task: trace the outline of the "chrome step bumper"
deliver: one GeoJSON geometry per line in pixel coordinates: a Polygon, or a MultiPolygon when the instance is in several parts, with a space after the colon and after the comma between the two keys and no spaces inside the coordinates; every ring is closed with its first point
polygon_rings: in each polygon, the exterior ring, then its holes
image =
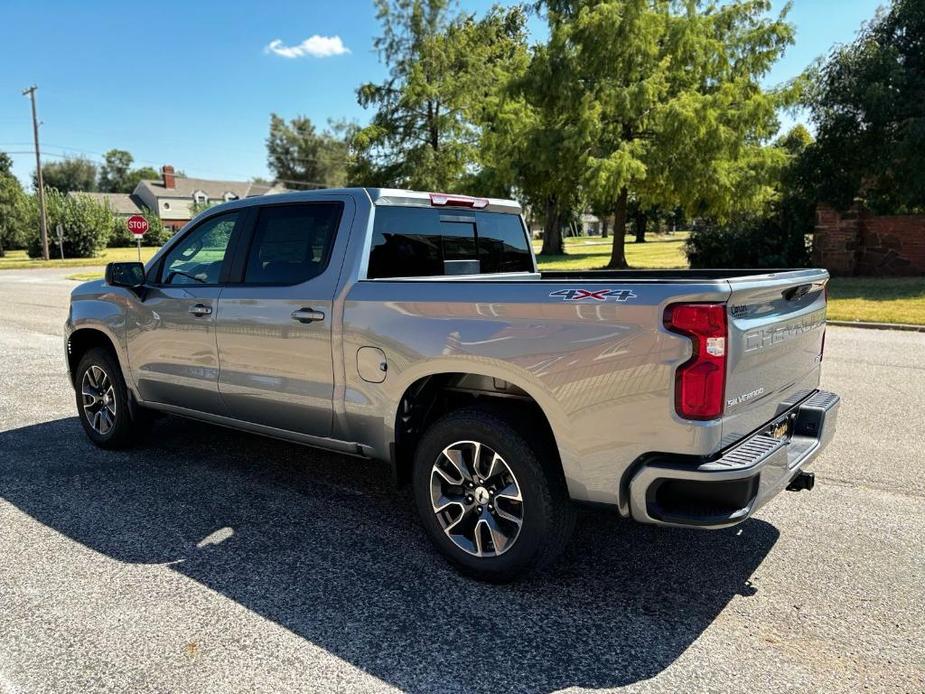
{"type": "Polygon", "coordinates": [[[715,459],[697,464],[669,457],[651,459],[636,472],[629,484],[630,513],[639,522],[671,526],[711,528],[724,528],[741,522],[781,491],[821,452],[834,435],[840,398],[832,392],[818,391],[806,400],[766,425],[757,433],[732,446],[715,459]],[[770,431],[785,423],[789,426],[788,436],[772,436],[770,431]]]}

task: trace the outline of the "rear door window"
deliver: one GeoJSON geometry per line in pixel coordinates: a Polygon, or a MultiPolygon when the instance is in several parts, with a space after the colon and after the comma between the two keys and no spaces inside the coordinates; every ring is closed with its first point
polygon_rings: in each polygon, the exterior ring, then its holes
{"type": "Polygon", "coordinates": [[[326,268],[340,219],[343,205],[338,202],[285,205],[269,205],[259,210],[249,251],[243,280],[245,284],[280,285],[292,285],[301,283],[321,274],[326,268]]]}
{"type": "Polygon", "coordinates": [[[376,207],[374,227],[367,275],[370,279],[510,272],[533,272],[533,264],[525,232],[519,216],[507,214],[392,206],[376,207]]]}

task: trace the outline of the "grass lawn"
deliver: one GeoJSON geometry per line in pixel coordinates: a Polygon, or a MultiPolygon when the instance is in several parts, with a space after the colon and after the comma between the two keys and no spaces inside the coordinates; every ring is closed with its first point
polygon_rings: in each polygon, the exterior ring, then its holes
{"type": "MultiPolygon", "coordinates": [[[[64,260],[53,258],[47,262],[42,260],[29,258],[24,250],[7,251],[4,257],[0,257],[0,270],[11,269],[51,268],[93,266],[105,266],[108,262],[134,261],[138,259],[136,247],[127,248],[106,248],[101,256],[89,258],[68,258],[64,260]]],[[[151,258],[157,249],[153,247],[142,247],[141,251],[143,263],[151,258]]],[[[102,277],[102,272],[96,274],[102,277]]]]}
{"type": "Polygon", "coordinates": [[[837,277],[830,280],[827,318],[834,320],[882,322],[889,323],[905,323],[925,325],[925,278],[843,278],[837,277]]]}
{"type": "MultiPolygon", "coordinates": [[[[633,236],[627,236],[625,244],[627,260],[631,267],[647,269],[687,268],[687,260],[683,253],[683,244],[688,235],[687,231],[663,235],[648,235],[646,243],[636,244],[633,236]]],[[[609,261],[612,239],[603,239],[599,237],[565,238],[566,255],[547,257],[537,256],[541,270],[586,270],[603,269],[609,261]]],[[[534,244],[534,250],[539,252],[542,244],[538,240],[534,244]]]]}

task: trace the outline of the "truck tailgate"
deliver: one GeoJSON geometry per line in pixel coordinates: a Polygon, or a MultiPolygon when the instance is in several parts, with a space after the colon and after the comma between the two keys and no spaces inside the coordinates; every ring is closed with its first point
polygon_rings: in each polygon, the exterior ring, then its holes
{"type": "Polygon", "coordinates": [[[825,327],[826,301],[824,289],[829,276],[824,270],[803,270],[728,280],[732,292],[728,301],[729,345],[723,437],[724,443],[731,443],[768,422],[810,394],[818,387],[825,327]]]}

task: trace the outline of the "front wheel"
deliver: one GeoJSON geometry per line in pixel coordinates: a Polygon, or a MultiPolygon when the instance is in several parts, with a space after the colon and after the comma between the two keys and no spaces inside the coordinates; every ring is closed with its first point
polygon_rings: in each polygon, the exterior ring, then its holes
{"type": "Polygon", "coordinates": [[[87,435],[94,444],[102,448],[122,448],[132,445],[144,431],[144,423],[138,412],[134,417],[129,405],[129,394],[116,359],[107,349],[95,348],[88,351],[79,362],[76,372],[75,386],[77,407],[81,423],[87,435]]]}
{"type": "Polygon", "coordinates": [[[478,408],[468,408],[447,414],[431,426],[420,441],[415,455],[413,480],[416,503],[425,528],[437,548],[462,572],[482,580],[504,582],[549,565],[566,545],[574,525],[575,512],[553,459],[541,457],[514,426],[494,414],[478,408]]]}

